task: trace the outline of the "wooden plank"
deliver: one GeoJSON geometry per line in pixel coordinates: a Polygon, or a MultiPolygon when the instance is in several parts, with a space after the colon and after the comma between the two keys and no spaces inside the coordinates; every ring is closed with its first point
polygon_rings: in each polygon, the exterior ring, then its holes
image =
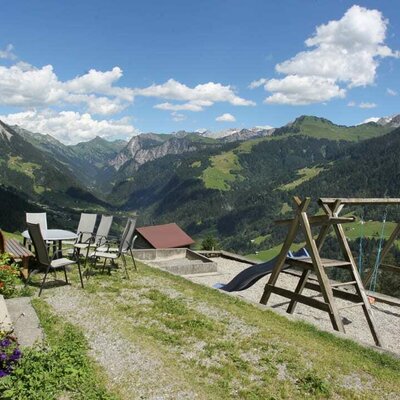
{"type": "MultiPolygon", "coordinates": [[[[314,269],[313,265],[314,267],[313,261],[311,257],[303,258],[290,258],[288,257],[285,262],[289,265],[302,268],[310,268],[314,269]]],[[[322,258],[321,259],[321,263],[324,268],[338,267],[343,268],[348,268],[351,264],[347,261],[322,258]]]]}
{"type": "Polygon", "coordinates": [[[375,298],[376,301],[391,305],[400,307],[400,299],[394,297],[371,291],[366,290],[366,294],[371,297],[375,298]]]}
{"type": "Polygon", "coordinates": [[[382,269],[388,270],[388,271],[396,273],[400,273],[400,266],[398,266],[387,264],[381,264],[380,267],[382,269]]]}
{"type": "Polygon", "coordinates": [[[331,287],[334,288],[346,286],[351,286],[356,284],[357,282],[354,280],[355,281],[341,282],[331,284],[331,287]]]}
{"type": "Polygon", "coordinates": [[[301,221],[301,225],[304,231],[307,244],[313,263],[315,272],[317,276],[325,303],[328,303],[330,306],[330,310],[329,315],[334,329],[339,331],[345,333],[345,329],[340,316],[337,309],[332,290],[329,283],[329,280],[323,268],[323,264],[319,255],[319,252],[313,237],[310,225],[308,221],[307,213],[302,212],[300,216],[301,221]]]}
{"type": "Polygon", "coordinates": [[[269,289],[271,292],[281,296],[301,303],[321,310],[330,313],[330,308],[329,304],[316,299],[299,294],[295,293],[291,291],[280,287],[274,286],[270,286],[269,289]]]}
{"type": "Polygon", "coordinates": [[[344,256],[351,264],[351,271],[354,278],[357,282],[355,286],[356,290],[361,297],[364,304],[363,308],[365,316],[367,320],[371,332],[375,342],[378,347],[384,345],[376,328],[376,325],[371,307],[367,296],[360,276],[357,269],[356,264],[352,255],[351,250],[349,246],[342,226],[339,224],[334,226],[334,229],[344,256]]]}
{"type": "Polygon", "coordinates": [[[21,258],[22,262],[22,270],[21,272],[25,279],[27,279],[29,274],[29,258],[35,255],[31,252],[22,245],[17,241],[14,239],[8,239],[5,243],[5,247],[6,251],[10,253],[14,258],[21,258]]]}
{"type": "MultiPolygon", "coordinates": [[[[301,295],[304,289],[311,271],[310,269],[305,269],[307,270],[304,270],[298,283],[295,290],[295,293],[301,295]]],[[[288,307],[287,312],[292,315],[297,305],[297,301],[293,299],[292,299],[288,307]]]]}
{"type": "MultiPolygon", "coordinates": [[[[359,302],[363,299],[357,294],[355,294],[347,291],[339,290],[341,289],[332,288],[332,292],[333,292],[335,298],[339,298],[343,300],[354,302],[359,302]]],[[[315,290],[313,291],[321,292],[320,285],[316,283],[311,282],[307,282],[305,286],[306,289],[315,290]]]]}
{"type": "Polygon", "coordinates": [[[306,210],[309,204],[311,199],[307,197],[302,203],[298,197],[294,197],[294,201],[298,208],[296,215],[289,227],[289,230],[276,261],[275,266],[270,276],[270,278],[264,289],[264,291],[260,301],[261,304],[267,304],[269,298],[271,293],[270,291],[270,287],[275,285],[281,271],[285,263],[288,252],[296,236],[299,226],[300,213],[304,210],[306,210]]]}
{"type": "Polygon", "coordinates": [[[327,204],[329,205],[334,203],[338,200],[345,205],[385,205],[394,204],[392,205],[400,204],[400,198],[321,198],[317,201],[321,204],[327,204]]]}
{"type": "Polygon", "coordinates": [[[19,256],[28,257],[33,256],[33,255],[30,251],[20,244],[14,239],[7,239],[5,243],[5,250],[11,254],[15,256],[19,256]]]}
{"type": "Polygon", "coordinates": [[[355,303],[344,306],[339,308],[340,310],[347,309],[359,306],[364,306],[364,303],[362,302],[357,302],[359,303],[355,303]]]}
{"type": "MultiPolygon", "coordinates": [[[[325,213],[330,217],[331,217],[335,214],[336,218],[344,206],[339,202],[338,201],[333,204],[329,206],[330,205],[324,204],[320,204],[325,213]]],[[[320,252],[325,241],[329,231],[332,226],[333,225],[326,225],[321,227],[316,243],[319,252],[320,252]]]]}
{"type": "MultiPolygon", "coordinates": [[[[327,215],[316,215],[318,216],[313,216],[309,217],[309,223],[312,225],[330,225],[340,223],[352,223],[356,221],[356,217],[330,217],[327,215]]],[[[292,223],[293,219],[282,219],[284,220],[279,220],[273,221],[276,223],[274,224],[283,225],[292,223]]]]}
{"type": "MultiPolygon", "coordinates": [[[[353,302],[357,302],[361,301],[361,297],[357,294],[352,293],[347,291],[340,290],[333,287],[332,291],[335,297],[345,300],[353,302]]],[[[304,288],[320,292],[321,292],[320,286],[317,279],[312,276],[309,276],[304,288]]],[[[302,274],[301,272],[291,269],[286,269],[281,272],[287,274],[300,278],[302,274]]],[[[400,306],[400,299],[398,304],[400,306]]]]}

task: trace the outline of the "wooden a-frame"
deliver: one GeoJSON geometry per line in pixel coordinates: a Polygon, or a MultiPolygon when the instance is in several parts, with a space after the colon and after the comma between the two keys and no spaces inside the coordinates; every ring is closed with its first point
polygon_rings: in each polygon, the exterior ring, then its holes
{"type": "Polygon", "coordinates": [[[382,346],[382,341],[377,331],[372,311],[353,257],[341,224],[355,221],[355,217],[338,217],[344,205],[339,199],[330,203],[319,201],[326,215],[308,217],[307,210],[310,203],[310,197],[302,200],[295,196],[294,201],[295,215],[293,219],[276,222],[289,225],[288,232],[269,280],[266,285],[260,302],[266,305],[272,293],[291,299],[287,311],[289,313],[293,313],[298,302],[302,303],[327,312],[330,318],[333,328],[338,331],[345,333],[344,326],[334,297],[338,297],[353,302],[343,308],[358,306],[362,307],[376,345],[382,346]],[[297,286],[294,291],[279,287],[276,284],[279,276],[285,264],[302,268],[303,270],[297,286]],[[333,228],[339,243],[344,260],[334,260],[321,258],[320,251],[330,228],[333,228]],[[303,232],[310,257],[295,259],[286,257],[299,229],[303,232]],[[334,267],[347,269],[351,276],[351,281],[340,283],[331,283],[326,273],[325,269],[334,267]],[[321,291],[323,301],[301,294],[305,288],[321,291]],[[321,229],[315,241],[310,225],[320,225],[321,229]],[[308,281],[311,271],[315,273],[318,281],[318,286],[308,281]],[[355,288],[355,293],[346,292],[339,289],[345,286],[351,286],[355,288]]]}

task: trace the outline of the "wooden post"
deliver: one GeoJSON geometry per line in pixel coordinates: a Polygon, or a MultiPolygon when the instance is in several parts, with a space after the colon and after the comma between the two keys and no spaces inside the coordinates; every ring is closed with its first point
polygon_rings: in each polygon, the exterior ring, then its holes
{"type": "Polygon", "coordinates": [[[303,212],[301,214],[301,222],[305,233],[307,246],[309,249],[311,258],[313,262],[315,272],[317,276],[320,286],[323,297],[326,303],[330,305],[331,310],[329,314],[334,329],[344,333],[345,331],[343,324],[341,319],[334,299],[332,290],[330,286],[329,280],[324,270],[317,246],[313,238],[309,222],[308,223],[307,213],[303,212]]]}
{"type": "Polygon", "coordinates": [[[306,210],[310,202],[311,198],[307,198],[302,202],[298,197],[294,197],[294,201],[297,207],[297,211],[292,223],[289,228],[289,231],[285,240],[283,244],[275,265],[268,282],[265,286],[263,294],[260,301],[261,304],[267,304],[270,297],[271,293],[269,286],[270,285],[274,286],[284,265],[287,255],[294,240],[298,230],[299,226],[299,220],[301,211],[306,210]]]}
{"type": "MultiPolygon", "coordinates": [[[[350,262],[350,271],[353,278],[356,282],[355,287],[358,294],[363,304],[363,310],[368,324],[376,345],[381,346],[383,345],[382,340],[380,337],[376,328],[372,310],[367,296],[353,256],[342,226],[341,224],[335,224],[334,228],[342,253],[346,261],[350,262]]],[[[391,202],[385,202],[392,199],[329,199],[329,202],[324,203],[330,203],[331,215],[337,217],[345,204],[355,204],[359,205],[364,204],[380,204],[380,201],[385,201],[384,205],[391,202]]],[[[397,231],[396,236],[391,235],[392,245],[395,239],[395,238],[400,231],[400,227],[398,231],[397,230],[400,224],[394,229],[397,231]]],[[[385,256],[390,246],[385,247],[385,256]]],[[[325,207],[324,211],[328,211],[325,207]]]]}

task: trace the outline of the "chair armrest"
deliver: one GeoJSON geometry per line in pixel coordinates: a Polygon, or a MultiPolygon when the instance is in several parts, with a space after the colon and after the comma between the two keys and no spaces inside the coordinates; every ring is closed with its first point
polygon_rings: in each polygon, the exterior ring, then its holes
{"type": "Polygon", "coordinates": [[[78,232],[78,236],[76,240],[76,243],[82,243],[89,244],[94,242],[94,240],[95,236],[94,236],[93,232],[89,232],[81,231],[83,232],[78,232]],[[81,239],[84,234],[87,234],[91,236],[86,240],[84,241],[81,241],[81,239]]]}
{"type": "Polygon", "coordinates": [[[59,249],[54,252],[53,253],[51,260],[52,261],[59,258],[62,258],[62,250],[59,249]]]}
{"type": "Polygon", "coordinates": [[[132,250],[134,246],[134,244],[135,242],[138,237],[138,235],[135,235],[132,240],[130,247],[132,250]]]}

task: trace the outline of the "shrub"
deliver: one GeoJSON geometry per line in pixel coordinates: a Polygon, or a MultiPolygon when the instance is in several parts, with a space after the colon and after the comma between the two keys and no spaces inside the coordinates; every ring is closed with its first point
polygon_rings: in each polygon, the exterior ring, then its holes
{"type": "Polygon", "coordinates": [[[17,292],[17,286],[20,281],[19,277],[20,273],[19,269],[15,263],[12,263],[10,256],[6,253],[0,254],[0,294],[4,296],[5,298],[9,298],[15,296],[17,292]]]}
{"type": "Polygon", "coordinates": [[[213,251],[218,249],[219,248],[219,244],[217,239],[214,236],[210,235],[203,240],[201,244],[202,250],[211,250],[213,251]]]}

